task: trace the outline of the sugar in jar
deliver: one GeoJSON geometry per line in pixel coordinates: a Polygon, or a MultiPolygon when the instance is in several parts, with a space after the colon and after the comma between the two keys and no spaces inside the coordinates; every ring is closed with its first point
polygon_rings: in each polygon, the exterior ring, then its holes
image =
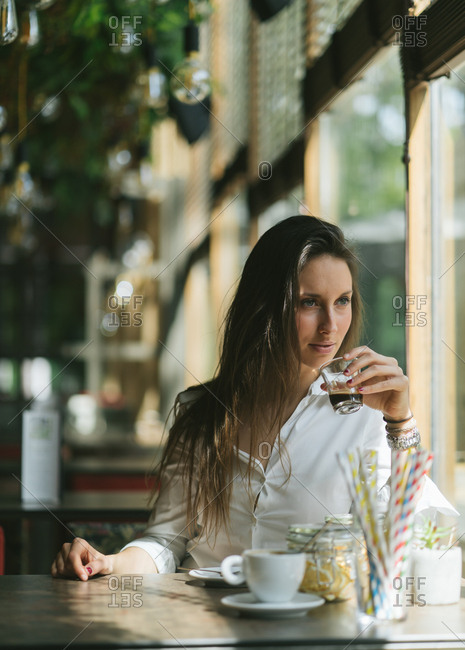
{"type": "Polygon", "coordinates": [[[300,549],[305,543],[310,542],[305,551],[307,557],[306,570],[299,591],[315,593],[323,597],[328,601],[343,601],[355,596],[358,562],[358,575],[363,575],[368,568],[366,560],[366,553],[361,532],[353,530],[352,515],[339,515],[327,519],[325,523],[296,524],[289,526],[287,538],[288,548],[294,550],[300,549]],[[314,537],[314,542],[309,541],[314,537]]]}

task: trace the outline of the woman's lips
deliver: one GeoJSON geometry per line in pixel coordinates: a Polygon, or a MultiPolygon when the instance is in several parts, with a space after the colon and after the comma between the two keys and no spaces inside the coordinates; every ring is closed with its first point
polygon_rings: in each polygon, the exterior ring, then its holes
{"type": "Polygon", "coordinates": [[[321,343],[319,344],[309,344],[314,350],[320,353],[327,353],[332,352],[335,346],[335,343],[321,343]]]}

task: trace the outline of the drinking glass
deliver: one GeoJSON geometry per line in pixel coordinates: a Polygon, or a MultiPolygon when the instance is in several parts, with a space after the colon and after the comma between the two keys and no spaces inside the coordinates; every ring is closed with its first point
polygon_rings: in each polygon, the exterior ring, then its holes
{"type": "Polygon", "coordinates": [[[342,357],[338,357],[324,364],[320,367],[320,371],[326,384],[329,398],[335,412],[339,414],[348,414],[357,412],[363,406],[363,396],[357,392],[357,387],[351,387],[346,383],[358,374],[358,370],[349,375],[345,375],[344,371],[351,366],[349,365],[357,359],[346,360],[342,357]]]}

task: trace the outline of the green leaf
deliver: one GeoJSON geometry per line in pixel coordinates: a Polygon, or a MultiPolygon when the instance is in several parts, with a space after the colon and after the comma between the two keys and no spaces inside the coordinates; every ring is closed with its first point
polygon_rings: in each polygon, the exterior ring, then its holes
{"type": "Polygon", "coordinates": [[[71,106],[74,110],[78,117],[82,120],[84,120],[89,117],[89,108],[87,104],[81,96],[74,94],[70,94],[68,98],[71,106]]]}

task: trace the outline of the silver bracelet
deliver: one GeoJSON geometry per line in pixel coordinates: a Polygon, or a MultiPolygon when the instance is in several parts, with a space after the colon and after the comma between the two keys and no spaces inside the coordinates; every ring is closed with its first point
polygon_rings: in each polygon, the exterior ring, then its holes
{"type": "Polygon", "coordinates": [[[421,441],[419,430],[415,427],[410,433],[401,435],[399,436],[395,436],[389,433],[386,435],[388,447],[392,450],[405,450],[419,445],[421,441]]]}

